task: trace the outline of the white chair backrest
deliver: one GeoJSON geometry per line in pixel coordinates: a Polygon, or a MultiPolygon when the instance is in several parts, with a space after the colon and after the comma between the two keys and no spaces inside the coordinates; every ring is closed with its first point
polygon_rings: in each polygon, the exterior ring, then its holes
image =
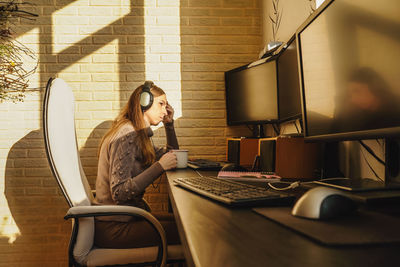
{"type": "MultiPolygon", "coordinates": [[[[89,206],[93,197],[88,183],[81,164],[77,142],[76,138],[74,108],[74,98],[72,90],[61,78],[50,79],[47,85],[44,99],[43,114],[43,123],[45,146],[51,169],[67,201],[70,206],[89,206]]],[[[87,256],[93,247],[94,233],[94,219],[90,217],[88,218],[82,218],[79,222],[79,228],[73,252],[74,259],[81,264],[86,266],[87,256]]]]}
{"type": "Polygon", "coordinates": [[[62,79],[57,78],[49,80],[46,90],[44,101],[44,116],[43,121],[44,135],[46,150],[52,171],[70,206],[90,205],[90,201],[92,197],[88,183],[81,164],[76,138],[74,112],[74,98],[72,90],[62,79]]]}

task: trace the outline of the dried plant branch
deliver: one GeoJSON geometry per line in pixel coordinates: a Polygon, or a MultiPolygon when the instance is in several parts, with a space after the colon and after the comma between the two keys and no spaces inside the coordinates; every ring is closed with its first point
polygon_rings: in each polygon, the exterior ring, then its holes
{"type": "Polygon", "coordinates": [[[277,35],[280,25],[283,11],[281,10],[279,10],[279,1],[281,0],[272,0],[273,11],[272,14],[269,15],[269,18],[271,22],[272,28],[272,35],[273,41],[277,41],[277,35]]]}
{"type": "Polygon", "coordinates": [[[12,38],[13,31],[11,27],[17,19],[25,19],[32,20],[39,15],[19,9],[19,5],[33,5],[33,4],[16,0],[11,0],[9,1],[0,1],[0,101],[10,100],[14,102],[23,101],[25,96],[25,92],[38,90],[38,88],[29,88],[29,82],[28,78],[36,71],[38,65],[38,61],[35,53],[23,44],[12,38]],[[33,66],[28,69],[23,63],[25,62],[28,57],[34,64],[33,66]]]}
{"type": "Polygon", "coordinates": [[[315,0],[307,0],[309,1],[310,11],[310,16],[316,9],[316,5],[315,0]]]}

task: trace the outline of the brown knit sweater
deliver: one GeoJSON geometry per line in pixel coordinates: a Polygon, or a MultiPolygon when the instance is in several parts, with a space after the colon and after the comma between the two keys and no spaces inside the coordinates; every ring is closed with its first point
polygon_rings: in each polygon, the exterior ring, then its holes
{"type": "MultiPolygon", "coordinates": [[[[137,142],[137,134],[130,122],[121,127],[114,136],[104,141],[100,149],[97,178],[96,181],[96,197],[93,204],[98,205],[127,205],[145,208],[143,197],[145,189],[165,171],[158,161],[163,154],[167,152],[167,149],[155,147],[156,157],[157,161],[147,168],[143,168],[141,156],[137,142]]],[[[174,128],[173,123],[165,125],[167,141],[167,148],[179,148],[174,128]]],[[[105,220],[127,221],[127,217],[116,216],[102,218],[105,220]]],[[[148,134],[150,138],[153,134],[151,128],[147,128],[148,134]]]]}

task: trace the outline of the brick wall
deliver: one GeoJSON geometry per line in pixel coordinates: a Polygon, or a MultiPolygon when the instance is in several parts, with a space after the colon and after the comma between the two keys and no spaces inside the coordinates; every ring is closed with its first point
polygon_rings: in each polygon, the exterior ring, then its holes
{"type": "MultiPolygon", "coordinates": [[[[31,87],[44,87],[49,77],[61,77],[73,88],[76,101],[76,122],[79,147],[84,168],[90,183],[94,187],[97,164],[96,154],[99,141],[120,109],[125,103],[131,92],[146,79],[151,79],[167,92],[168,99],[176,109],[176,129],[181,147],[191,150],[189,156],[223,160],[225,156],[225,137],[230,136],[248,134],[247,129],[242,127],[226,127],[223,72],[255,60],[261,47],[260,0],[40,0],[34,0],[35,6],[22,8],[40,14],[36,21],[21,21],[14,36],[37,54],[40,62],[37,73],[31,77],[31,87]]],[[[23,103],[0,103],[0,266],[66,266],[66,254],[71,224],[62,219],[68,207],[50,172],[44,150],[41,120],[43,90],[28,95],[23,103]]],[[[154,210],[167,210],[167,190],[164,178],[156,189],[149,187],[145,196],[154,210]]],[[[155,129],[154,143],[163,144],[165,132],[161,129],[155,129]]]]}

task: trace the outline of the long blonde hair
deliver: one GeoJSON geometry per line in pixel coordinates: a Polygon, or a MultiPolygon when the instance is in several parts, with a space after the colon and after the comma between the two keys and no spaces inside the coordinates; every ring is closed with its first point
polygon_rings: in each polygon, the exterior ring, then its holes
{"type": "MultiPolygon", "coordinates": [[[[137,87],[131,95],[126,105],[122,109],[118,115],[113,122],[111,127],[108,131],[103,137],[100,143],[99,149],[99,153],[101,148],[101,147],[105,140],[114,136],[121,126],[127,123],[131,123],[137,133],[138,143],[139,148],[142,154],[143,164],[146,166],[148,166],[155,162],[156,157],[152,143],[149,137],[146,129],[146,125],[144,119],[143,112],[140,105],[140,94],[143,89],[143,84],[142,86],[137,87]]],[[[154,85],[153,85],[150,90],[154,97],[157,97],[166,93],[160,88],[154,85]]]]}

